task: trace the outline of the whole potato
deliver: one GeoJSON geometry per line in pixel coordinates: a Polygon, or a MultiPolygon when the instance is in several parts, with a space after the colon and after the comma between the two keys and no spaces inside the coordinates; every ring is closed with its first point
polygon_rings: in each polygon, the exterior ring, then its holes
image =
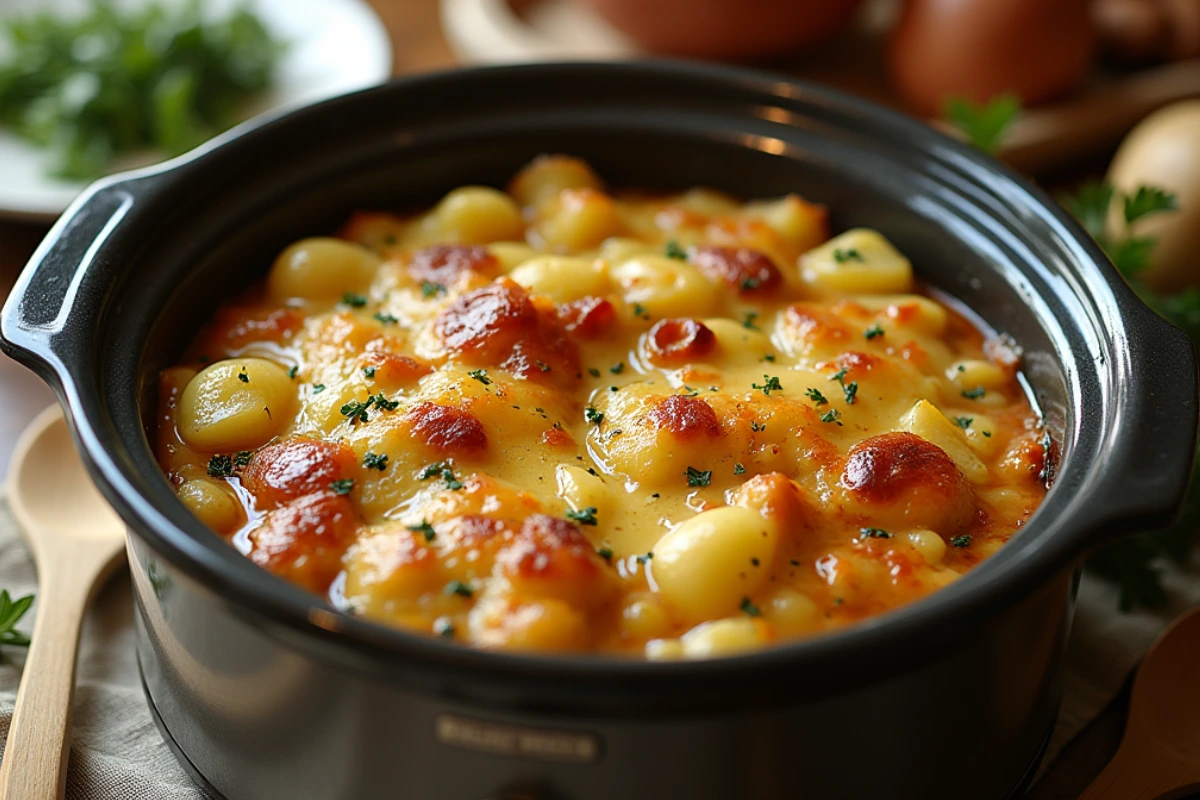
{"type": "MultiPolygon", "coordinates": [[[[1132,193],[1140,186],[1150,186],[1175,193],[1179,211],[1150,215],[1134,224],[1130,233],[1136,236],[1154,236],[1160,239],[1150,257],[1150,266],[1138,275],[1151,287],[1160,291],[1171,292],[1200,282],[1200,180],[1200,100],[1187,100],[1165,107],[1148,116],[1122,142],[1110,166],[1107,179],[1119,192],[1132,193]]],[[[1119,204],[1114,203],[1110,225],[1116,231],[1123,225],[1119,204]]]]}
{"type": "Polygon", "coordinates": [[[780,55],[820,43],[840,30],[851,18],[861,0],[583,0],[614,25],[647,49],[658,53],[707,58],[758,58],[780,55]]]}

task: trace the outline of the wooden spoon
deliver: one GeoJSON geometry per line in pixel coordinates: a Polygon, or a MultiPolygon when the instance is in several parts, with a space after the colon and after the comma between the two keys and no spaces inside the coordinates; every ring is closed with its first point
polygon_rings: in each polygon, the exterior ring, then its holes
{"type": "Polygon", "coordinates": [[[1177,619],[1151,646],[1135,678],[1128,722],[1119,750],[1113,759],[1078,800],[1172,800],[1200,790],[1200,618],[1200,607],[1177,619]]]}
{"type": "Polygon", "coordinates": [[[39,581],[36,618],[0,768],[0,800],[58,800],[64,796],[77,649],[84,612],[98,588],[120,562],[125,540],[125,525],[95,489],[78,456],[62,413],[56,405],[40,414],[20,437],[14,452],[8,484],[9,503],[36,561],[39,581]]]}

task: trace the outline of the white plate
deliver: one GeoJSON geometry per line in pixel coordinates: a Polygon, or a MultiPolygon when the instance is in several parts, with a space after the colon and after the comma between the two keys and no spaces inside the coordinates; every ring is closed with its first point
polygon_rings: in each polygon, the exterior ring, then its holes
{"type": "MultiPolygon", "coordinates": [[[[298,106],[384,82],[391,74],[392,60],[388,34],[375,14],[362,0],[248,0],[248,6],[257,13],[271,33],[289,43],[288,49],[278,65],[274,85],[256,99],[250,115],[271,109],[298,106]]],[[[0,216],[35,221],[49,221],[61,213],[86,184],[60,180],[48,176],[51,156],[0,127],[0,216]]],[[[79,13],[90,0],[0,0],[0,19],[23,15],[33,10],[53,9],[65,14],[79,13]]],[[[238,0],[205,0],[205,12],[220,16],[239,4],[238,0]]],[[[117,169],[153,163],[157,158],[143,154],[114,165],[117,169]]],[[[8,58],[8,39],[0,36],[0,62],[8,58]]],[[[127,0],[117,4],[122,7],[147,2],[143,0],[127,0]]],[[[185,0],[153,0],[178,4],[185,0]]]]}

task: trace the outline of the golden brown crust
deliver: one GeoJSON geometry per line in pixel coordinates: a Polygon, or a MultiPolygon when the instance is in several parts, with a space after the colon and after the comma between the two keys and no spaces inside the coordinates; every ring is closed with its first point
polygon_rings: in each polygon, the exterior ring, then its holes
{"type": "Polygon", "coordinates": [[[659,364],[677,364],[700,359],[713,352],[717,345],[717,340],[712,330],[696,319],[664,319],[655,324],[649,332],[647,341],[652,358],[659,364]]]}
{"type": "Polygon", "coordinates": [[[329,491],[332,483],[346,477],[353,468],[355,460],[353,452],[344,444],[304,438],[276,442],[256,451],[241,474],[242,485],[254,496],[259,508],[272,508],[311,494],[329,491]]]}
{"type": "Polygon", "coordinates": [[[256,564],[313,592],[324,593],[342,567],[342,556],[354,539],[359,521],[347,497],[330,494],[311,494],[294,500],[267,513],[260,526],[250,532],[251,549],[247,556],[256,564]]]}
{"type": "Polygon", "coordinates": [[[460,409],[423,401],[408,411],[405,416],[410,425],[413,437],[429,448],[447,455],[477,455],[487,449],[488,439],[482,423],[471,413],[460,409]]]}
{"type": "Polygon", "coordinates": [[[689,252],[689,260],[703,273],[713,281],[721,282],[747,296],[766,295],[775,291],[782,282],[782,276],[773,261],[762,252],[746,247],[735,248],[711,245],[693,247],[689,252]]]}

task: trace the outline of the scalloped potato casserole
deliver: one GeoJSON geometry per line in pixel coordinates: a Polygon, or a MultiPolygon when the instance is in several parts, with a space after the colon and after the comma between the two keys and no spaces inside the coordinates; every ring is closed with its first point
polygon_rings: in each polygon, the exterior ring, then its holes
{"type": "Polygon", "coordinates": [[[301,239],[278,255],[265,282],[220,311],[177,365],[162,372],[157,455],[184,505],[256,564],[367,619],[484,648],[625,653],[660,659],[723,656],[833,629],[911,602],[960,577],[1012,537],[1044,498],[1049,463],[1041,424],[1018,379],[1018,353],[1006,339],[986,336],[961,313],[915,283],[909,259],[876,230],[852,229],[830,238],[824,209],[797,196],[745,203],[702,188],[671,196],[608,192],[585,162],[566,156],[542,156],[523,169],[504,192],[485,187],[456,188],[425,214],[355,214],[334,237],[301,239]]]}

